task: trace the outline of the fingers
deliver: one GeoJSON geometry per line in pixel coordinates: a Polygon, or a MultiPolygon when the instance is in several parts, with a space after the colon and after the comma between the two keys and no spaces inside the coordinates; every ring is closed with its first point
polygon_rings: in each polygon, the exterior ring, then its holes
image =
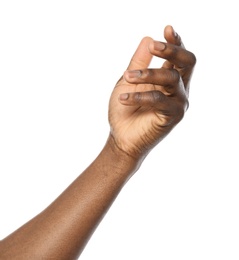
{"type": "Polygon", "coordinates": [[[158,106],[165,107],[165,103],[167,102],[167,98],[162,92],[155,90],[153,91],[137,92],[125,93],[120,95],[119,98],[120,102],[125,105],[132,106],[141,106],[145,107],[150,106],[158,106]]]}
{"type": "Polygon", "coordinates": [[[160,91],[156,90],[151,91],[141,92],[124,93],[119,96],[119,100],[123,105],[128,106],[132,106],[137,107],[138,113],[140,110],[144,112],[146,111],[150,111],[154,110],[157,115],[158,115],[156,124],[164,127],[170,125],[173,121],[176,122],[181,120],[184,114],[186,108],[178,103],[174,102],[160,91]]]}
{"type": "Polygon", "coordinates": [[[171,94],[175,93],[179,90],[180,75],[177,70],[173,69],[168,69],[163,68],[159,69],[147,69],[139,70],[127,71],[124,73],[124,77],[127,82],[134,84],[149,84],[154,85],[154,89],[160,90],[165,94],[171,94]]]}
{"type": "Polygon", "coordinates": [[[170,63],[173,64],[173,68],[177,69],[181,76],[184,84],[187,95],[189,94],[189,85],[192,74],[193,73],[193,69],[196,63],[196,58],[194,54],[192,52],[188,51],[182,47],[168,43],[164,43],[157,41],[155,41],[150,43],[149,47],[149,51],[154,55],[158,57],[166,59],[169,63],[166,63],[164,67],[169,67],[170,69],[170,63]]]}
{"type": "MultiPolygon", "coordinates": [[[[126,80],[131,83],[146,83],[141,80],[146,78],[143,76],[147,76],[146,72],[150,73],[147,75],[153,77],[150,84],[157,84],[154,82],[161,82],[159,78],[154,81],[154,75],[154,71],[144,70],[148,68],[153,57],[154,56],[165,59],[165,61],[162,68],[171,70],[176,69],[181,77],[184,84],[184,89],[188,96],[189,90],[189,85],[193,70],[196,63],[196,59],[195,55],[191,52],[185,49],[180,36],[175,32],[172,26],[169,25],[165,27],[164,36],[167,42],[168,43],[164,43],[159,41],[154,41],[151,37],[146,37],[142,39],[131,60],[127,69],[129,71],[135,71],[133,72],[129,72],[124,75],[126,80]],[[130,79],[130,73],[133,74],[137,73],[140,75],[139,82],[132,82],[130,79]]],[[[167,85],[166,79],[171,77],[167,76],[169,72],[165,72],[165,75],[161,75],[162,85],[167,85]]],[[[161,74],[157,72],[157,76],[161,74]]]]}
{"type": "MultiPolygon", "coordinates": [[[[167,43],[176,44],[174,45],[181,46],[183,48],[185,48],[183,42],[182,44],[181,38],[175,31],[171,25],[167,25],[164,30],[164,38],[166,39],[167,43]]],[[[174,66],[173,64],[166,60],[163,64],[163,67],[166,68],[173,68],[174,66]]]]}
{"type": "Polygon", "coordinates": [[[152,59],[153,55],[149,52],[148,47],[151,42],[153,42],[152,38],[148,37],[144,37],[141,41],[132,58],[129,64],[127,69],[130,70],[135,70],[139,69],[146,68],[148,67],[152,59]]]}
{"type": "Polygon", "coordinates": [[[164,30],[164,37],[168,43],[169,43],[179,46],[184,47],[184,45],[181,39],[181,38],[175,31],[171,25],[167,25],[164,30]]]}
{"type": "Polygon", "coordinates": [[[190,68],[194,66],[196,62],[196,58],[194,54],[181,47],[172,44],[160,42],[158,41],[154,41],[149,44],[149,50],[153,55],[167,60],[179,68],[190,68]]]}

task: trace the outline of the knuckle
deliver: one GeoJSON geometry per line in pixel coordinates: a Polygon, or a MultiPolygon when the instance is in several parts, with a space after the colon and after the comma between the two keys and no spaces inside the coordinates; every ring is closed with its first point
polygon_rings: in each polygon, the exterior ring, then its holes
{"type": "Polygon", "coordinates": [[[180,122],[183,118],[185,113],[185,111],[182,106],[177,106],[175,109],[174,116],[174,120],[172,120],[176,123],[180,122]]]}
{"type": "Polygon", "coordinates": [[[159,91],[156,90],[154,91],[139,92],[135,93],[134,98],[135,102],[138,104],[152,106],[154,106],[160,102],[163,102],[164,100],[164,95],[159,91]]]}
{"type": "Polygon", "coordinates": [[[146,80],[151,79],[154,75],[154,71],[150,69],[142,69],[144,70],[140,70],[142,71],[141,78],[142,80],[146,80]]]}
{"type": "Polygon", "coordinates": [[[167,47],[168,51],[167,54],[167,58],[170,59],[174,58],[177,54],[178,52],[178,48],[180,47],[173,45],[168,45],[168,49],[167,47]]]}
{"type": "Polygon", "coordinates": [[[134,98],[135,102],[140,103],[142,102],[142,93],[141,92],[137,92],[136,94],[135,92],[134,98]]]}
{"type": "Polygon", "coordinates": [[[177,105],[176,110],[176,121],[178,122],[182,120],[188,108],[189,104],[188,100],[186,100],[186,101],[177,105]]]}
{"type": "Polygon", "coordinates": [[[177,84],[180,80],[181,77],[179,71],[175,69],[170,69],[170,77],[171,81],[173,84],[177,84]]]}
{"type": "Polygon", "coordinates": [[[164,99],[164,95],[159,91],[152,91],[151,93],[150,91],[151,97],[151,99],[153,103],[155,103],[162,102],[164,99]]]}
{"type": "Polygon", "coordinates": [[[178,117],[180,121],[182,120],[185,114],[185,110],[183,106],[181,106],[178,110],[178,117]]]}
{"type": "Polygon", "coordinates": [[[195,54],[191,52],[187,52],[189,53],[189,59],[191,66],[195,66],[197,61],[195,54]]]}

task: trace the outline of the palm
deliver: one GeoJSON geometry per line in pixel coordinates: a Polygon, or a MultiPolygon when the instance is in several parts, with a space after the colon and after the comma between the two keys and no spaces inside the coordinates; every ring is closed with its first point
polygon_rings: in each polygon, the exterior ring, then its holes
{"type": "Polygon", "coordinates": [[[121,93],[137,92],[141,92],[155,90],[161,90],[160,86],[156,86],[152,84],[131,84],[127,83],[123,78],[117,84],[111,96],[109,107],[109,121],[111,128],[111,133],[115,140],[117,144],[121,149],[130,153],[140,153],[151,148],[155,145],[155,140],[160,141],[157,137],[164,137],[166,132],[165,125],[164,127],[165,116],[159,114],[155,107],[149,106],[127,106],[123,105],[119,102],[118,98],[121,93]]]}

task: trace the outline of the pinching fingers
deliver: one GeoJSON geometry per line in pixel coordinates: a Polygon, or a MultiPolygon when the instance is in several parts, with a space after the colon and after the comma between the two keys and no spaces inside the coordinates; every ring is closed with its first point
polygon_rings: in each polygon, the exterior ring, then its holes
{"type": "Polygon", "coordinates": [[[191,52],[179,46],[168,43],[158,42],[160,41],[154,41],[149,44],[149,50],[153,55],[167,60],[179,68],[192,68],[196,63],[196,59],[195,55],[191,52]]]}

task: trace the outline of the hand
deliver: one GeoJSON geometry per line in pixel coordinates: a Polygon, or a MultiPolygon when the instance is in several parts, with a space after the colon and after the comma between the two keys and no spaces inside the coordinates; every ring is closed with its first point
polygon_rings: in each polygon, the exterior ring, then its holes
{"type": "Polygon", "coordinates": [[[164,36],[167,42],[163,42],[155,41],[149,37],[143,38],[131,60],[129,65],[123,76],[117,83],[111,95],[109,106],[109,121],[111,128],[111,135],[117,147],[121,150],[135,158],[145,157],[152,148],[157,144],[181,121],[188,106],[189,83],[191,78],[196,61],[194,54],[186,50],[179,35],[175,33],[171,26],[166,26],[164,32],[164,36]],[[153,56],[166,60],[161,68],[154,69],[150,69],[149,66],[153,56]]]}

